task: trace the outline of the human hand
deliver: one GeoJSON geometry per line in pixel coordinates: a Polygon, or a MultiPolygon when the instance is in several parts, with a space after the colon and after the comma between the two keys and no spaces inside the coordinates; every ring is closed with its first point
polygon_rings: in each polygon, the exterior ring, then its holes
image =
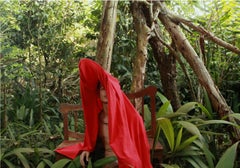
{"type": "Polygon", "coordinates": [[[89,151],[83,151],[80,156],[80,163],[83,167],[87,166],[86,163],[87,162],[89,161],[89,157],[90,153],[89,151]]]}

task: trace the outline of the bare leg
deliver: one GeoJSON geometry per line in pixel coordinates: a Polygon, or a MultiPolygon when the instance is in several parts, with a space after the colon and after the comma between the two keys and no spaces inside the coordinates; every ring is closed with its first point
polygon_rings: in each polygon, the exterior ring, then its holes
{"type": "MultiPolygon", "coordinates": [[[[108,123],[104,123],[100,121],[100,127],[99,125],[100,129],[99,132],[103,142],[105,150],[105,157],[114,156],[115,156],[115,154],[112,150],[109,144],[109,140],[108,127],[108,123]]],[[[105,168],[117,168],[118,166],[117,162],[114,162],[109,164],[105,166],[103,167],[105,168]]]]}

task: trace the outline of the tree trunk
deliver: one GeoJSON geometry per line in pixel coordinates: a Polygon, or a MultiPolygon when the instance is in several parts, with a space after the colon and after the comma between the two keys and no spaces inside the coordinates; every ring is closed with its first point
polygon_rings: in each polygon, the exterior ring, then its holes
{"type": "MultiPolygon", "coordinates": [[[[135,92],[143,88],[144,88],[144,84],[146,68],[147,58],[147,53],[148,37],[149,29],[147,26],[146,19],[142,11],[143,6],[142,2],[136,1],[132,1],[131,6],[131,10],[133,17],[134,28],[137,34],[137,48],[136,55],[133,61],[132,83],[131,88],[131,92],[135,92]]],[[[134,103],[137,110],[141,113],[141,109],[142,99],[136,99],[134,103]]]]}
{"type": "Polygon", "coordinates": [[[146,23],[146,19],[142,11],[142,3],[137,1],[133,1],[131,5],[131,11],[133,16],[134,28],[137,34],[137,47],[136,56],[133,62],[133,74],[131,90],[133,92],[139,90],[144,87],[145,72],[147,59],[147,51],[148,39],[149,28],[148,28],[146,23]]]}
{"type": "Polygon", "coordinates": [[[111,67],[112,53],[114,41],[114,36],[116,25],[117,7],[118,1],[116,0],[114,1],[103,1],[103,13],[101,26],[100,35],[98,40],[96,57],[97,61],[103,68],[109,72],[111,67]]]}
{"type": "MultiPolygon", "coordinates": [[[[168,18],[166,14],[168,13],[164,3],[160,2],[161,9],[162,13],[160,13],[159,18],[162,23],[165,27],[171,36],[175,43],[178,49],[182,54],[187,61],[188,62],[195,73],[198,79],[201,84],[206,90],[209,96],[212,103],[213,107],[218,113],[220,117],[222,117],[233,112],[231,110],[230,108],[221,94],[210,75],[201,59],[200,59],[195,51],[185,36],[182,32],[178,25],[173,22],[168,18]]],[[[239,140],[239,133],[236,129],[235,131],[236,135],[239,140]]]]}
{"type": "Polygon", "coordinates": [[[168,54],[159,51],[159,45],[161,45],[158,39],[155,37],[156,38],[151,38],[149,41],[153,50],[154,56],[157,62],[159,71],[160,73],[162,86],[164,94],[170,101],[173,108],[176,111],[181,105],[179,96],[178,91],[176,80],[176,60],[173,54],[172,53],[168,54]]]}
{"type": "MultiPolygon", "coordinates": [[[[227,114],[227,111],[229,111],[229,107],[227,105],[225,101],[222,97],[221,94],[218,89],[215,85],[210,75],[201,59],[200,59],[195,51],[179,27],[179,26],[174,23],[164,14],[159,14],[159,18],[171,36],[175,43],[178,49],[182,54],[184,57],[188,62],[194,71],[198,78],[200,82],[206,89],[212,101],[213,105],[215,108],[219,113],[220,117],[222,117],[227,114]]],[[[161,9],[167,12],[165,7],[164,4],[161,4],[161,9]]]]}
{"type": "MultiPolygon", "coordinates": [[[[168,55],[164,50],[164,46],[157,35],[152,35],[149,40],[149,45],[150,43],[153,53],[154,57],[157,63],[160,75],[163,91],[164,95],[170,100],[174,110],[177,110],[181,105],[179,96],[178,91],[176,79],[176,58],[172,52],[171,51],[168,55]]],[[[154,9],[149,6],[148,7],[145,3],[143,11],[147,22],[148,27],[152,27],[153,26],[158,33],[159,31],[158,35],[161,33],[160,29],[158,24],[154,22],[154,19],[150,17],[156,15],[159,10],[159,6],[152,4],[154,5],[154,9]]]]}

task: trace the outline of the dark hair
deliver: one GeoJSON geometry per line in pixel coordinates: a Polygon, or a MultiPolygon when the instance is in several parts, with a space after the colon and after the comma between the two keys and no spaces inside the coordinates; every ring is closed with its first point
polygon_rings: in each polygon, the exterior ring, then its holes
{"type": "Polygon", "coordinates": [[[100,90],[101,84],[102,83],[98,82],[96,90],[100,90]]]}

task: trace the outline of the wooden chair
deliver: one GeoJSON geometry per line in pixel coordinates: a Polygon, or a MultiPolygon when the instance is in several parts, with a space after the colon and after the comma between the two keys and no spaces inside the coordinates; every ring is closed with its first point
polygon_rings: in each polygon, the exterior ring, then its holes
{"type": "MultiPolygon", "coordinates": [[[[79,130],[79,125],[78,123],[79,115],[82,110],[82,106],[80,105],[76,105],[72,104],[62,103],[60,106],[59,110],[61,113],[63,117],[63,132],[64,138],[63,142],[58,145],[56,149],[75,144],[80,142],[84,140],[84,133],[80,133],[79,130]],[[70,116],[73,117],[74,121],[74,130],[71,130],[69,124],[69,118],[70,116]]],[[[56,160],[58,160],[64,158],[64,156],[56,152],[56,160]]]]}
{"type": "MultiPolygon", "coordinates": [[[[156,99],[155,101],[156,96],[157,88],[153,86],[149,86],[149,87],[143,89],[139,91],[134,93],[130,93],[126,94],[128,98],[132,101],[133,104],[136,108],[135,100],[139,98],[141,99],[140,107],[139,111],[144,121],[144,100],[148,97],[150,98],[149,105],[150,103],[151,121],[151,129],[147,131],[148,140],[151,148],[151,151],[154,150],[153,161],[153,166],[154,168],[159,167],[162,160],[162,154],[163,148],[161,144],[159,143],[158,142],[154,149],[152,149],[153,145],[154,136],[156,131],[156,99]]],[[[62,113],[63,119],[63,129],[64,138],[63,142],[59,145],[58,144],[57,148],[63,147],[77,143],[84,140],[84,133],[79,133],[78,122],[79,111],[83,111],[81,105],[76,105],[64,103],[60,105],[60,112],[62,113]],[[74,131],[70,130],[69,127],[69,114],[72,113],[74,118],[74,131]]],[[[63,158],[63,156],[57,153],[56,154],[56,158],[57,160],[63,158]]]]}
{"type": "Polygon", "coordinates": [[[134,93],[130,93],[126,94],[127,96],[131,101],[135,107],[140,113],[143,118],[144,122],[145,121],[144,116],[144,107],[145,101],[147,98],[148,102],[147,104],[150,106],[151,118],[151,128],[148,130],[147,131],[148,140],[150,145],[151,150],[151,154],[153,151],[152,162],[154,168],[161,167],[162,158],[163,154],[163,149],[162,145],[158,141],[154,149],[153,148],[154,137],[156,132],[156,98],[157,88],[154,86],[149,86],[147,87],[134,93]],[[140,106],[139,108],[139,104],[135,103],[140,101],[140,106]],[[137,99],[141,99],[138,101],[137,100],[137,99]]]}

